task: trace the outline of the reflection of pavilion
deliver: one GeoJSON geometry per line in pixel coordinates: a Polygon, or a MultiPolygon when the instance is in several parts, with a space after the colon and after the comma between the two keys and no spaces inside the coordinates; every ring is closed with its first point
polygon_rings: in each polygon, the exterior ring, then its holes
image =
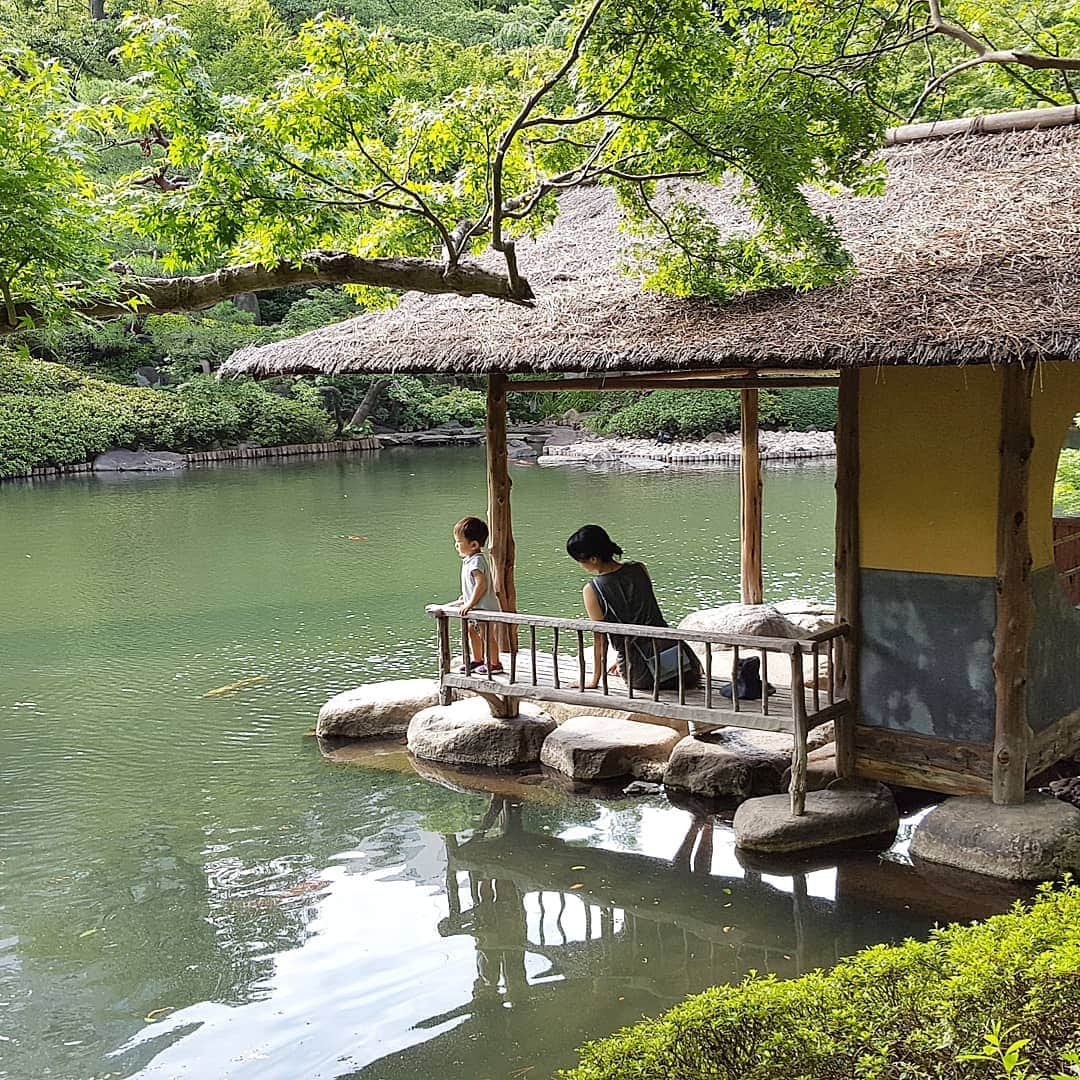
{"type": "Polygon", "coordinates": [[[510,1075],[515,1069],[535,1066],[530,1075],[543,1076],[568,1063],[567,1048],[606,1033],[709,986],[740,981],[751,969],[790,977],[889,937],[924,934],[933,919],[902,911],[882,917],[880,909],[808,895],[807,873],[790,874],[791,892],[775,886],[750,869],[742,877],[712,874],[712,819],[694,818],[671,860],[578,846],[551,836],[525,831],[518,804],[496,796],[479,829],[467,840],[445,837],[447,914],[437,926],[442,937],[470,936],[475,942],[475,975],[470,999],[417,1025],[432,1032],[431,1039],[370,1064],[359,1077],[510,1075]],[[494,1060],[501,1059],[498,1073],[490,1071],[494,1060]]]}

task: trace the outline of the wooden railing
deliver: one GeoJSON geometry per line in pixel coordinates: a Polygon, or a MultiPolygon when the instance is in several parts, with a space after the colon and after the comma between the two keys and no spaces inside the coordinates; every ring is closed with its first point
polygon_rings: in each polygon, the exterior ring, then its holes
{"type": "Polygon", "coordinates": [[[791,800],[793,814],[803,813],[806,788],[807,732],[849,712],[849,704],[837,691],[845,658],[846,623],[797,639],[765,637],[708,631],[621,624],[504,612],[472,611],[464,618],[455,607],[428,607],[427,611],[437,622],[440,700],[447,705],[455,688],[484,695],[499,715],[514,715],[514,700],[521,698],[618,709],[688,722],[691,732],[725,726],[790,733],[793,737],[791,800]],[[652,651],[652,687],[647,689],[634,688],[633,680],[609,674],[606,661],[601,667],[597,688],[589,688],[593,635],[603,635],[606,641],[621,640],[623,654],[632,660],[631,639],[647,639],[646,652],[652,651]],[[700,646],[702,674],[696,686],[680,664],[675,687],[661,688],[658,639],[700,646]],[[519,644],[502,654],[503,673],[470,671],[469,624],[480,627],[486,641],[501,635],[519,644]],[[737,689],[740,662],[751,654],[760,657],[761,698],[739,699],[737,689]],[[788,686],[778,685],[773,695],[768,694],[771,656],[774,676],[786,667],[788,686]],[[453,670],[452,626],[458,625],[462,671],[453,670]],[[731,650],[730,664],[721,675],[715,651],[731,650]],[[807,684],[803,664],[811,658],[811,676],[807,684]],[[730,698],[719,692],[730,685],[730,698]]]}
{"type": "Polygon", "coordinates": [[[1054,561],[1061,577],[1064,590],[1073,604],[1080,604],[1080,517],[1054,517],[1053,525],[1054,561]]]}

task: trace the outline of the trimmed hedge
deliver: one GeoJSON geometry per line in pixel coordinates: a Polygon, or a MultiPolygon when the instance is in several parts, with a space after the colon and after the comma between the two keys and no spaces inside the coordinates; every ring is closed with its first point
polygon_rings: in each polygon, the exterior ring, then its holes
{"type": "MultiPolygon", "coordinates": [[[[731,432],[738,429],[740,413],[738,392],[724,390],[661,390],[650,392],[629,402],[623,401],[616,410],[601,412],[596,421],[597,430],[624,437],[653,438],[662,430],[674,436],[693,438],[716,432],[731,432]]],[[[837,392],[833,387],[816,389],[796,388],[761,392],[759,398],[760,421],[763,426],[801,431],[835,429],[837,414],[837,392]]]]}
{"type": "Polygon", "coordinates": [[[1009,1076],[1014,1080],[1065,1080],[1080,1074],[1080,888],[1069,882],[1058,890],[1045,886],[1029,907],[1018,903],[1011,912],[980,923],[933,931],[929,940],[869,948],[833,968],[788,981],[752,976],[739,986],[716,987],[686,1000],[659,1019],[647,1021],[584,1047],[579,1067],[559,1074],[565,1080],[968,1080],[1009,1076]]]}
{"type": "Polygon", "coordinates": [[[0,356],[0,476],[16,475],[37,467],[79,464],[110,448],[197,450],[249,441],[267,445],[315,442],[331,437],[331,424],[318,404],[317,391],[308,386],[292,389],[293,397],[284,397],[248,380],[220,382],[201,376],[175,389],[160,390],[131,387],[89,377],[59,364],[0,356]]]}
{"type": "Polygon", "coordinates": [[[1061,454],[1058,465],[1053,495],[1054,513],[1064,516],[1080,516],[1080,450],[1064,449],[1061,454]]]}

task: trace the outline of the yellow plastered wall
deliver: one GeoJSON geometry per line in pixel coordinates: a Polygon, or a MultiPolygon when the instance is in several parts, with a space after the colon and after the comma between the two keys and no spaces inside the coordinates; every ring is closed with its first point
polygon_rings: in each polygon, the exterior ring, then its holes
{"type": "Polygon", "coordinates": [[[957,575],[990,576],[995,574],[1000,398],[1000,374],[986,367],[958,368],[899,367],[864,370],[860,375],[860,517],[862,567],[957,575]]]}
{"type": "MultiPolygon", "coordinates": [[[[995,576],[1001,392],[1002,371],[980,366],[964,368],[905,367],[864,370],[860,376],[860,508],[861,562],[864,567],[969,576],[995,576]]],[[[1060,449],[1071,419],[1080,409],[1080,364],[1041,364],[1036,373],[1032,404],[1032,427],[1035,440],[1030,476],[1029,527],[1035,569],[1052,563],[1052,489],[1060,449]]]]}

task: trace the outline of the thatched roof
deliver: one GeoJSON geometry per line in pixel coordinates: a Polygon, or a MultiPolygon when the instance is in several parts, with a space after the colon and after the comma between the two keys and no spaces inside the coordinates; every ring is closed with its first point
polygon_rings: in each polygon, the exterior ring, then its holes
{"type": "MultiPolygon", "coordinates": [[[[884,364],[947,364],[1080,359],[1080,124],[1053,129],[970,135],[893,146],[883,152],[889,169],[885,196],[811,195],[816,208],[833,214],[858,270],[846,284],[799,293],[779,289],[722,304],[643,293],[638,280],[624,272],[617,208],[606,188],[581,189],[563,196],[557,223],[537,239],[519,243],[519,264],[538,297],[535,309],[526,309],[486,298],[408,294],[394,310],[370,313],[290,340],[237,352],[225,370],[255,374],[375,372],[607,372],[736,367],[813,368],[884,364]]],[[[717,222],[734,231],[746,224],[728,189],[699,188],[717,222]]]]}

